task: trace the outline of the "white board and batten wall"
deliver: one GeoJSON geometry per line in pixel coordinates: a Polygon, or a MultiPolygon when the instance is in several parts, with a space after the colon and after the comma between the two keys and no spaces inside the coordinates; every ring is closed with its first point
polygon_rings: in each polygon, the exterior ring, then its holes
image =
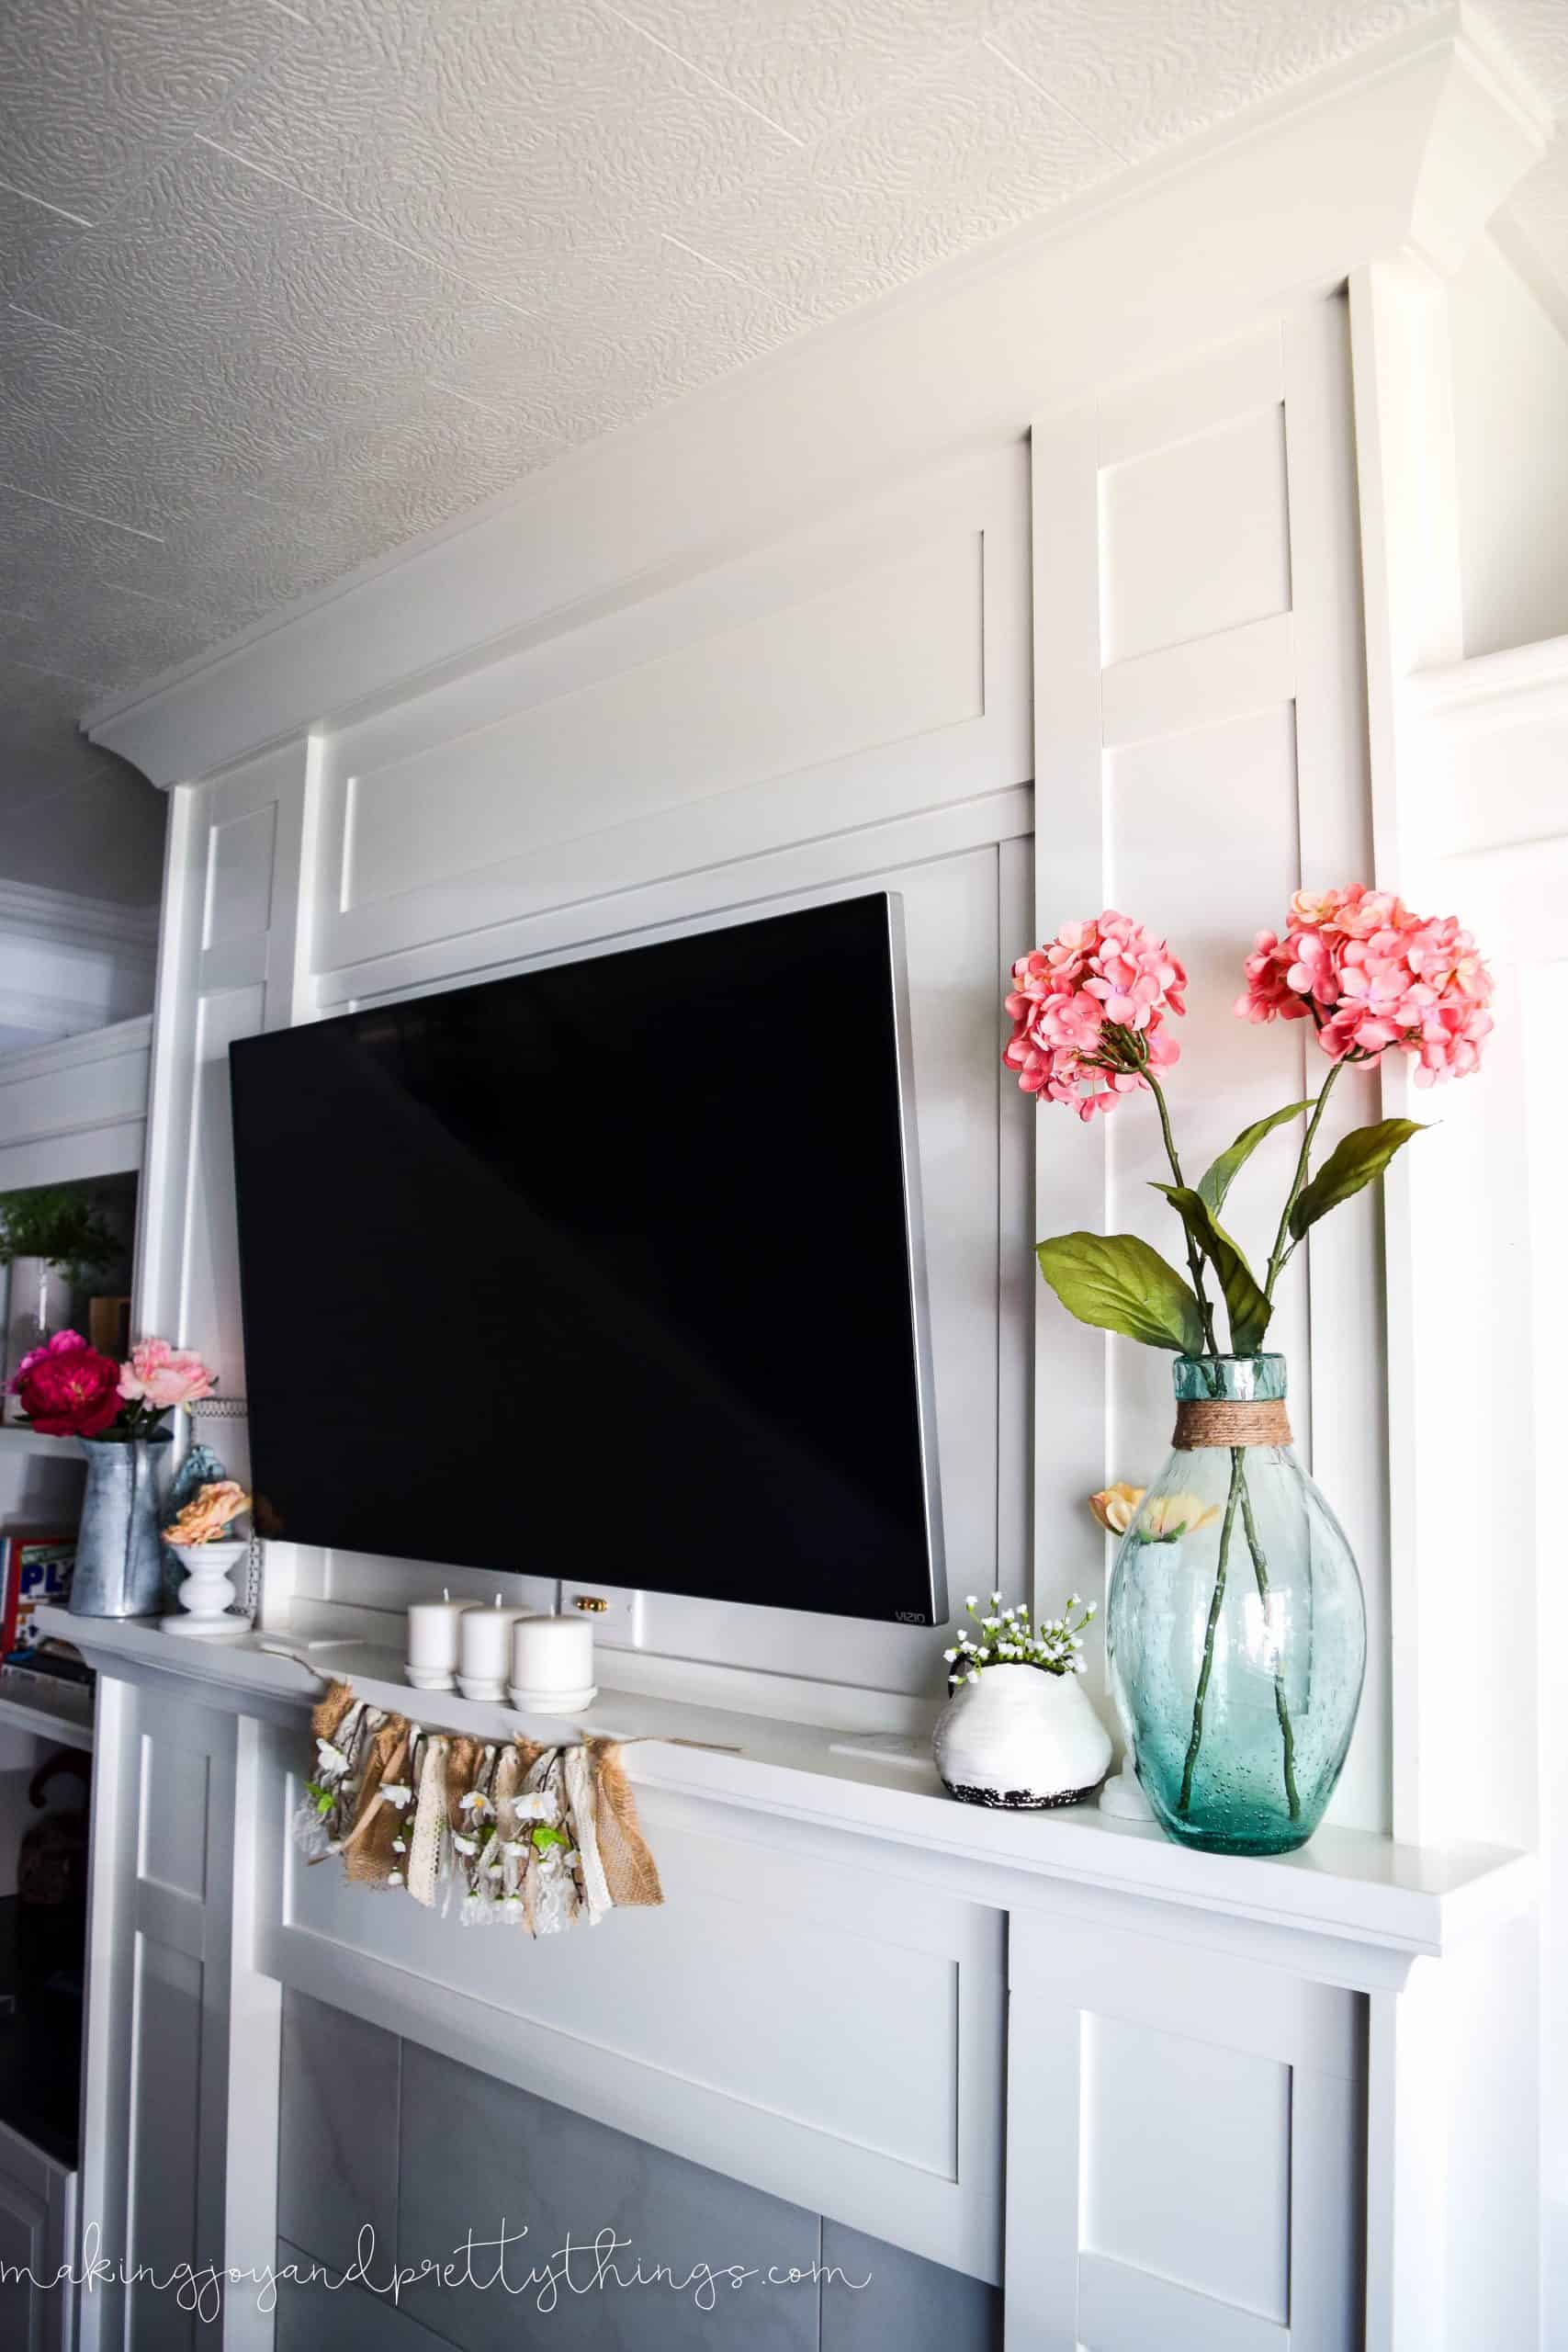
{"type": "MultiPolygon", "coordinates": [[[[681,467],[656,471],[671,426],[604,458],[600,491],[647,465],[647,501],[584,507],[581,538],[562,527],[570,483],[481,522],[326,608],[318,644],[276,633],[99,728],[175,783],[139,1308],[243,1382],[225,1054],[236,1036],[874,887],[898,890],[905,913],[951,1589],[1098,1592],[1107,1566],[1083,1501],[1105,1478],[1149,1476],[1169,1442],[1165,1363],[1072,1325],[1037,1283],[1029,1247],[1043,1231],[1110,1225],[1163,1241],[1153,1122],[1136,1102],[1092,1129],[1024,1101],[998,1063],[1009,960],[1067,918],[1116,903],[1169,937],[1193,980],[1173,1095],[1193,1166],[1310,1079],[1299,1030],[1233,1022],[1242,954],[1300,883],[1366,873],[1371,840],[1349,327],[1340,293],[1280,300],[1280,283],[1326,287],[1407,226],[1423,157],[1493,103],[1450,42],[1380,85],[1381,146],[1323,115],[1310,132],[1330,216],[1231,203],[1235,239],[1181,334],[1163,255],[1190,223],[1190,187],[1174,181],[1142,226],[1108,211],[1037,266],[1085,303],[1085,348],[1120,356],[1076,382],[1008,312],[991,383],[932,305],[887,314],[886,351],[925,341],[942,428],[915,447],[908,379],[889,412],[889,463],[825,487],[822,435],[787,436],[807,494],[790,520],[759,446],[732,533],[671,520],[676,491],[703,473],[699,412],[681,467]],[[556,607],[518,582],[567,540],[556,607]],[[362,612],[384,612],[399,665],[378,675],[362,612]],[[465,547],[499,598],[494,622],[460,564],[465,547]],[[321,650],[337,631],[349,683],[334,693],[321,650]],[[429,653],[410,640],[423,581],[429,653]]],[[[1026,1888],[952,1851],[834,1827],[828,1797],[799,1812],[644,1788],[647,1822],[678,1901],[576,1951],[504,1958],[298,1868],[281,1840],[300,1711],[121,1661],[114,1702],[122,1810],[99,1823],[95,1953],[143,2039],[106,2026],[92,2055],[86,2208],[126,2226],[152,2177],[190,2232],[254,2256],[267,2244],[278,1984],[289,1983],[709,2164],[1007,2286],[1010,2346],[1301,2352],[1443,2344],[1410,2328],[1421,2173],[1464,2179],[1438,2092],[1416,2084],[1395,2023],[1412,1987],[1440,2016],[1438,1945],[1352,1919],[1308,1933],[1188,1859],[1164,1893],[1117,1867],[1110,1828],[1026,1888]],[[704,2063],[615,1990],[635,1936],[642,1965],[672,1988],[702,1984],[716,2030],[704,2063]],[[802,1987],[831,1984],[837,2072],[759,2021],[794,2012],[802,1987]],[[178,2078],[188,2140],[140,2092],[181,2033],[202,2050],[178,2078]],[[166,1769],[184,1792],[154,1852],[144,1825],[166,1769]]],[[[1372,1839],[1390,1829],[1401,1719],[1392,1679],[1377,1214],[1363,1202],[1303,1251],[1280,1312],[1298,1436],[1350,1529],[1367,1581],[1374,1667],[1335,1824],[1372,1839]]],[[[915,1724],[941,1685],[930,1635],[636,1593],[635,1560],[605,1586],[627,1641],[617,1683],[829,1724],[915,1724]]],[[[265,1607],[322,1625],[494,1577],[274,1545],[265,1607]]],[[[766,369],[711,444],[718,474],[785,396],[766,369]]],[[[865,345],[823,345],[822,381],[860,368],[842,446],[869,433],[865,345]]],[[[135,2298],[98,2307],[98,2343],[175,2324],[135,2298]]],[[[1256,1244],[1276,1193],[1259,1166],[1235,1192],[1236,1224],[1256,1244]]],[[[528,1560],[520,1509],[518,1590],[546,1599],[574,1564],[528,1560]]],[[[1497,2306],[1518,2345],[1530,2290],[1512,2281],[1497,2306]]],[[[1444,1913],[1445,1932],[1488,1920],[1481,1899],[1444,1913]]],[[[1268,169],[1300,174],[1292,124],[1268,169]]],[[[1467,136],[1463,188],[1487,180],[1467,136]]]]}
{"type": "MultiPolygon", "coordinates": [[[[1021,435],[956,457],[812,527],[176,793],[143,1309],[230,1371],[242,1363],[226,1095],[227,1044],[255,1030],[868,887],[897,888],[905,905],[946,1532],[954,1590],[1099,1591],[1104,1563],[1081,1498],[1109,1476],[1148,1476],[1168,1441],[1165,1367],[1084,1335],[1036,1291],[1034,1230],[1114,1218],[1153,1231],[1135,1189],[1154,1169],[1143,1105],[1119,1111],[1109,1136],[1025,1102],[999,1064],[1005,967],[1042,929],[1113,900],[1168,933],[1193,972],[1186,1129],[1200,1158],[1303,1081],[1299,1034],[1225,1027],[1242,944],[1302,879],[1303,840],[1337,872],[1358,854],[1357,623],[1344,307],[1323,299],[1036,429],[1021,435]]],[[[647,2009],[615,1999],[625,1949],[611,1936],[539,1955],[522,1992],[513,1955],[380,1905],[367,1941],[363,1896],[288,1860],[270,1803],[257,1854],[266,1975],[347,2005],[785,2195],[828,2197],[855,2224],[986,2277],[1002,2277],[1003,1910],[812,1839],[807,1852],[660,1795],[644,1800],[673,1903],[639,1938],[644,1982],[669,1981],[647,2009]],[[716,2027],[701,2068],[669,2030],[694,1983],[716,2027]],[[497,2025],[522,1999],[529,2032],[497,2025]]],[[[1325,2185],[1354,2177],[1365,2087],[1360,1979],[1269,1999],[1275,1973],[1237,1951],[1187,1968],[1171,1944],[1152,1980],[1137,1931],[1113,1905],[1109,1917],[1014,1911],[1011,1991],[1052,2064],[1014,2124],[1010,2323],[1019,2343],[1044,2343],[1078,2300],[1097,2346],[1180,2341],[1340,2347],[1355,2342],[1354,2204],[1325,2185]],[[1186,2111],[1196,2069],[1207,2083],[1209,2185],[1138,2162],[1139,2118],[1186,2111]],[[1087,2198],[1069,2196],[1052,2117],[1080,2116],[1087,2198]]],[[[1309,1346],[1305,1288],[1288,1310],[1303,1443],[1337,1444],[1376,1622],[1383,1572],[1375,1442],[1345,1452],[1337,1391],[1376,1396],[1376,1330],[1363,1317],[1309,1346]]],[[[815,1621],[643,1595],[643,1649],[713,1668],[780,1672],[833,1718],[815,1621]]],[[[211,2001],[189,1887],[144,1860],[128,1898],[145,2038],[211,2001]]],[[[895,1702],[934,1690],[931,1636],[845,1622],[829,1629],[849,1723],[878,1687],[895,1702]]],[[[388,1609],[446,1571],[293,1549],[288,1599],[388,1609]]],[[[1342,1817],[1386,1827],[1386,1696],[1373,1687],[1342,1817]]],[[[226,1772],[144,1692],[141,1774],[226,1772]]],[[[178,2168],[179,2135],[131,2093],[132,2167],[178,2168]]],[[[243,1724],[274,1778],[290,1759],[277,1730],[243,1724]]],[[[1350,1280],[1364,1235],[1314,1280],[1350,1280]]]]}
{"type": "MultiPolygon", "coordinates": [[[[172,1177],[152,1188],[160,1227],[145,1244],[156,1310],[224,1369],[242,1363],[225,1088],[228,1043],[254,1031],[869,888],[896,889],[905,910],[946,1540],[953,1597],[999,1587],[1046,1606],[1103,1581],[1101,1549],[1083,1498],[1108,1476],[1151,1477],[1168,1441],[1168,1365],[1074,1327],[1038,1285],[1029,1250],[1038,1232],[1110,1218],[1172,1246],[1144,1182],[1159,1171],[1149,1105],[1126,1105],[1102,1132],[1029,1104],[999,1065],[1006,967],[1043,929],[1114,902],[1164,931],[1191,968],[1194,999],[1172,1094],[1195,1163],[1304,1083],[1301,1035],[1230,1021],[1243,950],[1303,877],[1361,869],[1366,836],[1344,305],[1325,299],[1035,433],[1032,531],[1030,445],[1019,437],[943,464],[821,524],[339,728],[323,728],[176,797],[173,913],[182,969],[158,1016],[184,1043],[168,1073],[172,1177]],[[1064,662],[1107,616],[1103,678],[1064,662]],[[1041,786],[1032,794],[1032,668],[1042,730],[1041,786]],[[1068,741],[1063,702],[1080,688],[1086,725],[1068,741]]],[[[929,1634],[642,1594],[639,1646],[654,1655],[930,1698],[941,1686],[929,1634]]],[[[1303,1283],[1281,1317],[1303,1448],[1324,1418],[1379,1625],[1383,1576],[1375,1421],[1379,1332],[1365,1314],[1312,1353],[1303,1283]]],[[[296,1550],[293,1599],[397,1608],[422,1579],[405,1566],[296,1550]]],[[[1339,1819],[1386,1828],[1386,1691],[1371,1689],[1339,1819]]],[[[520,1522],[518,1572],[637,1586],[613,1522],[586,1530],[582,1564],[530,1560],[520,1522]]],[[[1256,1203],[1238,1190],[1238,1221],[1252,1238],[1271,1197],[1259,1170],[1256,1203]]],[[[1338,1248],[1354,1282],[1371,1243],[1338,1248]]]]}

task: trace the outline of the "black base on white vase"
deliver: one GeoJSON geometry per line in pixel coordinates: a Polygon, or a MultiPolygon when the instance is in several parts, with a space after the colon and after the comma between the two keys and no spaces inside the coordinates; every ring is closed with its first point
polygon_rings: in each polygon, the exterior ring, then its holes
{"type": "Polygon", "coordinates": [[[1020,1810],[1043,1810],[1070,1806],[1085,1801],[1094,1792],[1095,1782],[1083,1788],[1043,1795],[1026,1790],[995,1790],[983,1787],[956,1784],[943,1781],[943,1785],[951,1796],[960,1802],[995,1809],[1020,1810]]]}

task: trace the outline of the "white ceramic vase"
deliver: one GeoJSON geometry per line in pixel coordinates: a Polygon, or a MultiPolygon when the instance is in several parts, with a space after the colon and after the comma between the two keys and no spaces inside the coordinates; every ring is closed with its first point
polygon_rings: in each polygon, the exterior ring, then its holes
{"type": "Polygon", "coordinates": [[[164,1634],[212,1642],[237,1641],[250,1633],[249,1620],[228,1613],[239,1598],[231,1578],[249,1555],[249,1542],[240,1539],[189,1545],[169,1545],[186,1571],[186,1579],[177,1596],[180,1613],[163,1618],[162,1629],[164,1634]]]}
{"type": "Polygon", "coordinates": [[[962,1684],[939,1718],[933,1739],[933,1755],[940,1776],[950,1793],[960,1801],[1005,1809],[1040,1809],[1068,1804],[1087,1796],[1104,1777],[1111,1760],[1111,1739],[1075,1675],[1055,1675],[1030,1665],[1008,1664],[983,1668],[977,1680],[962,1684]]]}

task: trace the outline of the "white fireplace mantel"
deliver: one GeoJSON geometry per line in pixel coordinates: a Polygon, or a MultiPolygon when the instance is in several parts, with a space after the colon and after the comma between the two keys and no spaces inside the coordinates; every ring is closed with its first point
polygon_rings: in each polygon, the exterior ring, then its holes
{"type": "Polygon", "coordinates": [[[810,1840],[859,1838],[917,1853],[884,1855],[882,1867],[932,1868],[998,1902],[1025,1902],[1042,1883],[1213,1916],[1215,1935],[1229,1922],[1358,1949],[1341,1955],[1335,1980],[1361,1986],[1401,1982],[1414,1959],[1437,1956],[1528,1909],[1536,1897],[1537,1857],[1483,1845],[1413,1848],[1371,1833],[1325,1827],[1300,1854],[1262,1860],[1193,1853],[1172,1844],[1155,1826],[1109,1818],[1091,1803],[1028,1815],[959,1805],[947,1796],[928,1759],[892,1759],[841,1731],[604,1687],[580,1724],[412,1689],[394,1651],[349,1640],[316,1648],[318,1672],[251,1639],[196,1653],[143,1622],[87,1621],[50,1607],[39,1618],[104,1671],[174,1698],[261,1719],[303,1737],[310,1706],[328,1678],[341,1678],[374,1705],[482,1738],[572,1739],[581,1731],[628,1739],[627,1772],[645,1800],[666,1794],[798,1826],[810,1840]]]}
{"type": "MultiPolygon", "coordinates": [[[[271,2259],[282,1992],[288,1986],[694,2161],[1005,2289],[1009,2352],[1236,2346],[1243,2352],[1386,2352],[1406,2340],[1398,2319],[1425,2213],[1467,2160],[1431,2103],[1446,2052],[1481,2032],[1497,1940],[1530,1928],[1535,1860],[1493,1848],[1416,1849],[1373,1835],[1325,1828],[1299,1855],[1265,1861],[1194,1854],[1086,1805],[1023,1817],[955,1804],[925,1764],[875,1755],[842,1731],[603,1688],[583,1727],[640,1740],[626,1756],[667,1903],[546,1941],[480,1932],[303,1860],[288,1827],[311,1759],[308,1720],[320,1676],[253,1640],[198,1654],[149,1626],[45,1613],[99,1668],[99,1749],[120,1762],[96,1816],[92,1966],[143,2022],[121,2064],[91,2066],[82,2209],[113,2241],[136,2100],[185,2101],[223,2155],[196,2177],[194,2234],[240,2265],[271,2259]],[[163,2030],[145,1988],[197,1965],[205,1989],[200,2052],[163,2030]],[[1232,2169],[1237,2145],[1251,2152],[1219,2220],[1202,2179],[1207,2152],[1232,2169]],[[1170,2276],[1168,2246],[1190,2204],[1191,2272],[1170,2276]]],[[[410,1690],[392,1651],[344,1641],[311,1656],[375,1703],[487,1737],[572,1736],[574,1725],[410,1690]]],[[[264,2321],[234,2304],[225,2346],[265,2346],[264,2321]]],[[[87,2318],[112,2328],[111,2298],[87,2318]]]]}

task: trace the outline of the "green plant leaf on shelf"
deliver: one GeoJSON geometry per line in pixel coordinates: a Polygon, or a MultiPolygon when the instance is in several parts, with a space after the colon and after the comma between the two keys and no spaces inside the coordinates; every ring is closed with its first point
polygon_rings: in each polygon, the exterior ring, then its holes
{"type": "Polygon", "coordinates": [[[1191,1288],[1158,1252],[1134,1236],[1077,1232],[1042,1241],[1035,1253],[1043,1277],[1063,1304],[1077,1319],[1149,1345],[1190,1354],[1203,1351],[1203,1330],[1197,1300],[1191,1288]]]}
{"type": "Polygon", "coordinates": [[[1314,1107],[1311,1099],[1287,1105],[1246,1128],[1224,1151],[1218,1156],[1200,1180],[1196,1190],[1212,1214],[1217,1217],[1233,1182],[1253,1152],[1271,1131],[1314,1107]]]}
{"type": "Polygon", "coordinates": [[[1229,1317],[1232,1351],[1239,1356],[1258,1352],[1271,1317],[1272,1308],[1254,1276],[1243,1252],[1218,1223],[1199,1193],[1188,1188],[1156,1182],[1152,1188],[1163,1194],[1176,1209],[1199,1251],[1213,1264],[1220,1282],[1229,1317]]]}
{"type": "Polygon", "coordinates": [[[1424,1124],[1396,1117],[1352,1131],[1343,1136],[1312,1182],[1300,1193],[1290,1211],[1289,1227],[1293,1238],[1298,1241],[1313,1225],[1382,1174],[1395,1155],[1415,1134],[1424,1131],[1424,1124]]]}
{"type": "Polygon", "coordinates": [[[30,1188],[0,1194],[0,1262],[8,1263],[19,1257],[34,1257],[83,1276],[107,1266],[125,1254],[125,1250],[106,1224],[93,1196],[70,1184],[30,1188]]]}

